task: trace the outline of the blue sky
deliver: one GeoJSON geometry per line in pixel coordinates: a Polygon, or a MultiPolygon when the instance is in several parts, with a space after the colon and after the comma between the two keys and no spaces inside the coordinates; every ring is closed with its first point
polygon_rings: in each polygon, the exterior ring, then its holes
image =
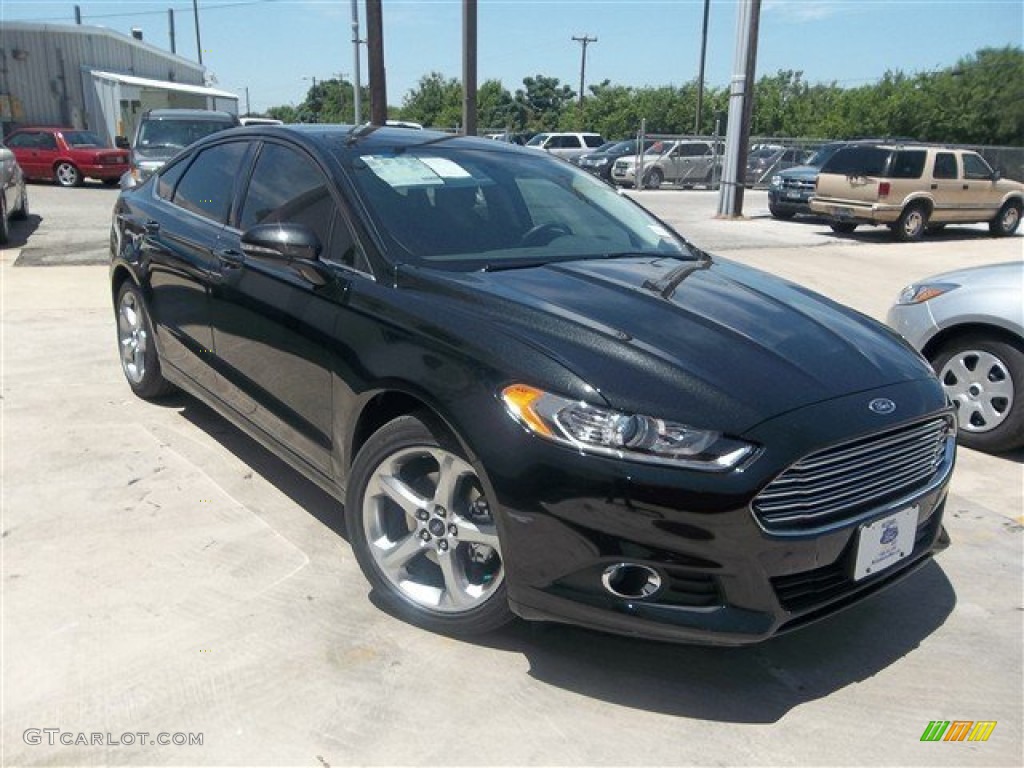
{"type": "MultiPolygon", "coordinates": [[[[984,46],[1021,45],[1024,34],[1024,2],[1014,0],[763,0],[758,58],[758,75],[789,69],[804,71],[805,80],[852,86],[872,82],[892,68],[911,73],[944,68],[984,46]]],[[[587,83],[605,80],[627,85],[681,84],[697,77],[703,0],[479,0],[479,79],[499,78],[513,92],[527,75],[546,74],[578,88],[580,48],[570,37],[588,35],[599,40],[588,47],[587,83]]],[[[221,87],[241,94],[248,85],[253,111],[301,101],[310,84],[308,79],[352,74],[351,0],[199,0],[204,61],[221,87]]],[[[383,0],[389,103],[397,105],[422,75],[434,70],[455,78],[461,75],[461,0],[383,0]]],[[[79,0],[84,23],[102,25],[126,33],[134,26],[142,27],[147,42],[169,49],[167,8],[175,8],[178,54],[195,59],[196,49],[191,0],[79,0]]],[[[706,77],[709,85],[727,86],[733,65],[737,4],[729,0],[712,0],[706,77]]],[[[75,3],[55,0],[0,0],[0,21],[30,20],[73,23],[75,3]]],[[[360,1],[360,19],[365,37],[365,8],[360,1]]]]}

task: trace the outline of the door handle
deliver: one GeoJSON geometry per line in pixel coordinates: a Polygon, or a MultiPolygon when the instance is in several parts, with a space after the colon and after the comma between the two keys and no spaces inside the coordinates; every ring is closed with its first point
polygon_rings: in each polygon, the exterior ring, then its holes
{"type": "Polygon", "coordinates": [[[215,251],[215,255],[224,268],[236,268],[241,267],[244,263],[244,254],[240,251],[232,249],[224,249],[215,251]]]}
{"type": "Polygon", "coordinates": [[[938,184],[934,183],[930,185],[930,189],[934,190],[938,189],[938,184]]]}
{"type": "Polygon", "coordinates": [[[965,190],[967,190],[969,189],[969,185],[964,183],[962,188],[965,190]]]}

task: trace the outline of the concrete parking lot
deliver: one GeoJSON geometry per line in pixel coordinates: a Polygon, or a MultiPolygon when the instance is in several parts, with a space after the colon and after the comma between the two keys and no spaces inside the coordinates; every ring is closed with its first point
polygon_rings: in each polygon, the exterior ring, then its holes
{"type": "MultiPolygon", "coordinates": [[[[1024,454],[997,457],[961,450],[945,521],[954,544],[934,562],[894,588],[831,619],[750,649],[716,649],[655,644],[564,627],[518,624],[472,643],[411,628],[378,609],[344,539],[337,503],[200,404],[182,395],[158,406],[134,399],[119,370],[104,254],[115,190],[32,185],[30,221],[15,223],[12,246],[0,252],[2,316],[2,760],[4,765],[923,765],[1020,765],[1022,752],[1022,565],[1024,561],[1024,454]],[[919,738],[931,720],[997,721],[988,742],[921,742],[919,738]]],[[[1023,238],[990,239],[981,228],[954,228],[918,244],[892,244],[885,229],[839,238],[821,221],[774,222],[767,214],[765,193],[748,193],[745,221],[715,220],[716,192],[662,190],[636,196],[706,250],[791,279],[880,319],[904,283],[948,268],[1021,259],[1023,238]]]]}

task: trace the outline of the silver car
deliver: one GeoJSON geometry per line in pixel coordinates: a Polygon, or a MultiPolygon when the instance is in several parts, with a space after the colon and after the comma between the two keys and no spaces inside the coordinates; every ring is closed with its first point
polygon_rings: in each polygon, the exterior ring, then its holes
{"type": "Polygon", "coordinates": [[[7,244],[9,237],[9,219],[24,219],[28,217],[29,211],[28,197],[23,173],[12,151],[0,143],[0,245],[7,244]]]}
{"type": "Polygon", "coordinates": [[[887,322],[927,358],[937,373],[949,398],[957,408],[960,443],[983,451],[998,452],[1024,447],[1024,261],[966,269],[933,276],[905,287],[888,314],[887,322]]]}

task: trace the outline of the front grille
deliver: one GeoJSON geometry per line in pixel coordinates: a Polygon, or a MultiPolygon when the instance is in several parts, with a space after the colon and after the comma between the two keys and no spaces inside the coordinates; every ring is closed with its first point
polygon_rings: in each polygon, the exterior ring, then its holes
{"type": "Polygon", "coordinates": [[[852,568],[850,564],[856,537],[838,560],[827,566],[810,571],[773,578],[771,582],[781,605],[789,612],[798,613],[827,603],[843,597],[859,589],[896,574],[919,559],[932,543],[937,533],[937,527],[942,515],[934,514],[918,527],[915,538],[914,549],[910,556],[890,571],[886,570],[871,578],[860,582],[854,582],[850,575],[852,568]]]}
{"type": "Polygon", "coordinates": [[[809,192],[813,192],[815,185],[815,179],[806,179],[783,177],[782,185],[784,189],[791,190],[797,190],[809,192]]]}
{"type": "Polygon", "coordinates": [[[937,418],[862,438],[809,455],[784,471],[763,489],[754,500],[752,507],[759,522],[769,532],[800,532],[847,521],[886,503],[911,494],[925,487],[941,468],[945,457],[947,441],[952,439],[952,424],[947,418],[937,418]]]}

